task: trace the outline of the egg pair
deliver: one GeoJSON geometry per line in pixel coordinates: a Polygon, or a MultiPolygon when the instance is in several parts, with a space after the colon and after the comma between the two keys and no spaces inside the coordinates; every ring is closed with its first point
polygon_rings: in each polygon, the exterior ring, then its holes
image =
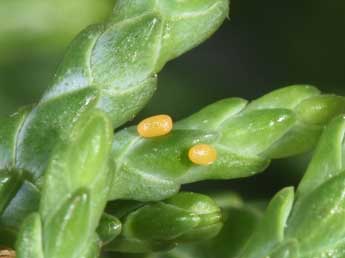
{"type": "MultiPolygon", "coordinates": [[[[138,124],[137,129],[138,134],[142,137],[147,138],[152,138],[166,135],[170,133],[173,128],[173,123],[172,118],[168,115],[157,115],[145,119],[138,124]]],[[[210,165],[216,161],[217,157],[217,153],[216,149],[212,146],[207,144],[199,144],[192,146],[189,150],[188,154],[189,160],[195,164],[200,165],[210,165]]]]}

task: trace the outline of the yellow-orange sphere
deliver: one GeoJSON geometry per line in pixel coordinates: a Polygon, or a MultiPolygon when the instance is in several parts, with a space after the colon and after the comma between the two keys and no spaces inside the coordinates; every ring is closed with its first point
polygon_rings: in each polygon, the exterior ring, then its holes
{"type": "Polygon", "coordinates": [[[165,135],[171,132],[171,131],[173,127],[173,123],[172,118],[168,115],[157,115],[145,119],[139,123],[137,127],[137,131],[139,135],[145,138],[151,138],[165,135]]]}
{"type": "Polygon", "coordinates": [[[216,149],[212,146],[207,144],[200,144],[193,146],[189,151],[188,156],[191,162],[198,165],[210,165],[216,161],[217,159],[217,153],[216,149]]]}

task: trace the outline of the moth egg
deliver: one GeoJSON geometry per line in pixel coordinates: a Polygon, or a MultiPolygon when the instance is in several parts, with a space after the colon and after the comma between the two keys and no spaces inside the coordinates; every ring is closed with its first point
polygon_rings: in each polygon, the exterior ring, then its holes
{"type": "Polygon", "coordinates": [[[171,132],[171,131],[173,127],[173,123],[172,118],[168,115],[157,115],[145,119],[139,123],[137,127],[137,131],[139,135],[145,138],[151,138],[166,135],[171,132]]]}
{"type": "Polygon", "coordinates": [[[191,162],[198,165],[210,165],[216,161],[217,159],[217,153],[216,149],[212,146],[207,144],[199,144],[190,148],[189,153],[188,151],[188,156],[191,162]]]}

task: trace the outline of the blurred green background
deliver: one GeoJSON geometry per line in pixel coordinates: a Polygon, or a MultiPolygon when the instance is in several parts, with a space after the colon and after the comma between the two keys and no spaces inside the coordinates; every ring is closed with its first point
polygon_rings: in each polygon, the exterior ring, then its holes
{"type": "MultiPolygon", "coordinates": [[[[314,84],[324,91],[345,95],[345,0],[291,0],[287,1],[267,0],[258,1],[242,0],[233,0],[231,4],[231,18],[209,41],[182,57],[168,64],[160,75],[159,90],[149,105],[140,115],[138,119],[148,115],[160,113],[169,113],[177,120],[219,99],[234,96],[252,99],[274,89],[291,84],[301,83],[314,84]]],[[[1,0],[0,5],[0,115],[9,114],[21,106],[37,102],[50,81],[67,45],[78,32],[89,24],[101,21],[110,14],[114,0],[1,0]]],[[[248,197],[268,197],[285,185],[296,184],[308,161],[309,154],[288,160],[274,161],[268,172],[251,178],[225,182],[204,182],[192,187],[202,191],[213,189],[231,188],[243,193],[248,197]]]]}

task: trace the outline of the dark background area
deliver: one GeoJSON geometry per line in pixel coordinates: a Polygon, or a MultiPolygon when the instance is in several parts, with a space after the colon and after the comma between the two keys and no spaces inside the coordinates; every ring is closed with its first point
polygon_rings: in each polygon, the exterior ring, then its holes
{"type": "MultiPolygon", "coordinates": [[[[345,0],[314,1],[306,0],[279,1],[275,0],[259,1],[233,0],[231,4],[231,19],[225,22],[221,29],[207,42],[180,58],[170,62],[160,74],[159,90],[151,102],[138,118],[159,113],[170,113],[176,120],[196,111],[206,105],[220,99],[234,96],[252,99],[277,88],[293,84],[313,84],[325,91],[345,95],[345,0]]],[[[15,111],[18,107],[36,102],[49,83],[68,43],[80,30],[88,24],[103,20],[110,12],[113,0],[77,0],[73,1],[61,0],[24,0],[5,0],[0,3],[0,115],[8,114],[15,111]]],[[[230,182],[203,182],[192,187],[202,191],[212,189],[218,190],[223,188],[236,190],[245,193],[247,197],[269,197],[281,187],[297,183],[307,164],[309,155],[305,155],[294,159],[275,161],[267,172],[248,179],[235,180],[230,182]]]]}

